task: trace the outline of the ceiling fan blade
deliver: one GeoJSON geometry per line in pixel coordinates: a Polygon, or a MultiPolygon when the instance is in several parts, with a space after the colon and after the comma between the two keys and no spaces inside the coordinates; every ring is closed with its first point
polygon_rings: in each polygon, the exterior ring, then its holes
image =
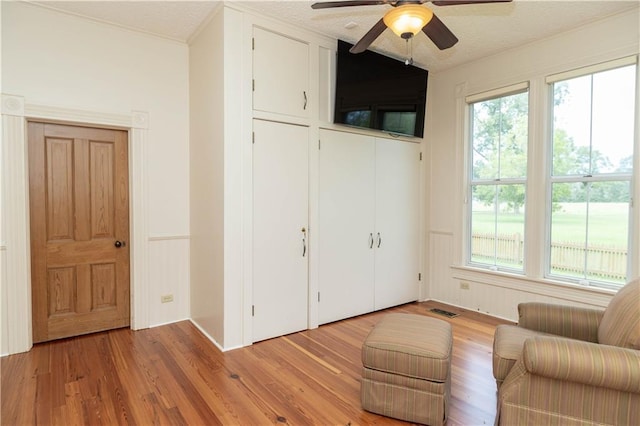
{"type": "Polygon", "coordinates": [[[375,5],[386,4],[390,2],[386,0],[353,0],[351,1],[337,1],[323,2],[315,3],[311,5],[312,9],[319,9],[340,7],[361,6],[375,5]]]}
{"type": "Polygon", "coordinates": [[[424,26],[422,30],[433,42],[440,50],[443,50],[451,47],[457,43],[458,39],[440,19],[434,14],[432,18],[427,25],[424,26]]]}
{"type": "Polygon", "coordinates": [[[511,2],[513,0],[434,0],[430,2],[437,6],[449,6],[469,4],[495,3],[507,2],[511,2]]]}
{"type": "Polygon", "coordinates": [[[355,54],[360,53],[365,51],[376,38],[382,34],[387,27],[382,18],[348,51],[355,54]]]}

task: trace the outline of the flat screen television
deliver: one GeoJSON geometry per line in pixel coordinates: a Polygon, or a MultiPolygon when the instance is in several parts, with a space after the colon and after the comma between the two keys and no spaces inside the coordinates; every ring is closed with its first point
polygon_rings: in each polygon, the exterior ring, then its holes
{"type": "Polygon", "coordinates": [[[334,123],[365,128],[376,129],[391,133],[423,137],[428,71],[368,50],[359,54],[352,54],[348,52],[352,45],[338,39],[334,123]]]}

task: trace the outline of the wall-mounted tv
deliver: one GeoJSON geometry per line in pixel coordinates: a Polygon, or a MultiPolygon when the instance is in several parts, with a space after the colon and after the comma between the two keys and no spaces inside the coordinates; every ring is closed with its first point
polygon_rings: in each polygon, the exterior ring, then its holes
{"type": "Polygon", "coordinates": [[[352,45],[338,39],[334,123],[380,130],[391,133],[422,137],[424,128],[425,111],[428,71],[368,50],[359,54],[352,54],[348,52],[352,45]]]}

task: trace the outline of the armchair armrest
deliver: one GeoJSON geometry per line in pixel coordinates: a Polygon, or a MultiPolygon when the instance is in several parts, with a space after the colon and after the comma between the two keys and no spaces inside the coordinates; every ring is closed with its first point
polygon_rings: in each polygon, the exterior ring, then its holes
{"type": "Polygon", "coordinates": [[[640,351],[636,350],[554,337],[543,336],[526,339],[523,350],[523,360],[524,368],[531,374],[563,381],[569,381],[587,385],[612,389],[624,392],[640,393],[640,351]]]}
{"type": "Polygon", "coordinates": [[[537,331],[589,342],[598,342],[598,327],[603,316],[605,310],[584,308],[543,303],[522,303],[518,305],[519,319],[518,326],[537,331]]]}

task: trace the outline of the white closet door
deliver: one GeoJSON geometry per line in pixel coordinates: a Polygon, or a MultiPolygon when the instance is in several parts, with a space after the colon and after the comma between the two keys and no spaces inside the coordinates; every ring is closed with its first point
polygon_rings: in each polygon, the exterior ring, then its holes
{"type": "Polygon", "coordinates": [[[258,120],[254,120],[255,141],[253,147],[253,303],[254,307],[253,328],[253,342],[298,331],[308,327],[308,233],[305,234],[308,218],[308,129],[304,127],[258,120]]]}
{"type": "Polygon", "coordinates": [[[419,248],[419,144],[385,139],[376,139],[376,177],[375,181],[376,195],[376,220],[375,299],[375,309],[377,310],[417,300],[418,296],[419,248]]]}
{"type": "Polygon", "coordinates": [[[253,74],[254,81],[253,104],[254,110],[271,112],[300,117],[309,117],[309,46],[305,43],[256,27],[254,31],[253,74]]]}
{"type": "Polygon", "coordinates": [[[322,130],[320,135],[319,196],[319,254],[318,258],[320,299],[319,306],[319,323],[321,324],[373,311],[374,257],[373,239],[374,225],[374,190],[375,141],[372,137],[340,132],[322,130]]]}

